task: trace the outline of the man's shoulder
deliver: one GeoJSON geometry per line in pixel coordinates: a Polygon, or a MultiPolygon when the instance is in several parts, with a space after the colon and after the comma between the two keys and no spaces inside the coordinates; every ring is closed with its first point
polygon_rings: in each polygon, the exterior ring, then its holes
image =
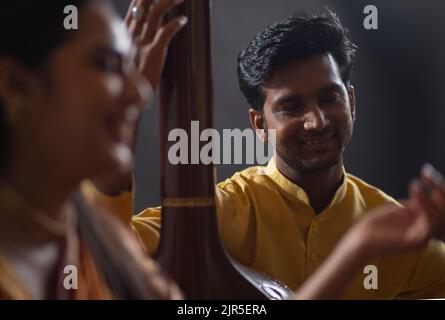
{"type": "Polygon", "coordinates": [[[137,215],[132,218],[133,221],[148,219],[153,219],[160,218],[161,216],[161,212],[162,208],[160,207],[154,207],[152,208],[148,208],[141,212],[137,215]]]}
{"type": "Polygon", "coordinates": [[[145,210],[136,216],[132,217],[131,226],[137,237],[142,245],[147,251],[151,256],[155,253],[157,249],[159,244],[161,225],[161,207],[157,207],[153,208],[149,208],[145,210]]]}
{"type": "Polygon", "coordinates": [[[236,173],[229,178],[217,185],[216,191],[216,204],[218,215],[221,219],[222,216],[234,218],[246,218],[255,214],[254,208],[264,204],[264,200],[268,198],[269,202],[273,202],[277,200],[274,195],[276,195],[276,184],[268,171],[268,167],[259,166],[255,166],[236,173]]]}
{"type": "Polygon", "coordinates": [[[354,175],[350,174],[346,174],[346,176],[348,187],[352,188],[358,196],[362,197],[362,200],[366,202],[369,207],[379,206],[388,203],[400,204],[393,197],[389,195],[379,188],[373,185],[354,175]]]}

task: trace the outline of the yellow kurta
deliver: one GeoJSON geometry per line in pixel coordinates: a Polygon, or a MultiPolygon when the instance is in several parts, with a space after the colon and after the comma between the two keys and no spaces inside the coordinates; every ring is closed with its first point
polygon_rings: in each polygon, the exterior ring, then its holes
{"type": "MultiPolygon", "coordinates": [[[[386,203],[395,203],[395,200],[376,188],[347,173],[344,182],[325,211],[318,215],[311,206],[306,192],[283,176],[272,161],[267,167],[253,167],[235,175],[230,179],[218,185],[216,192],[219,231],[223,242],[229,254],[237,261],[256,270],[264,272],[285,283],[295,290],[317,269],[331,252],[341,237],[357,218],[369,210],[386,203]]],[[[373,260],[372,264],[378,268],[378,290],[366,290],[364,284],[365,274],[358,275],[344,298],[349,299],[411,299],[445,297],[445,245],[438,242],[431,242],[429,246],[418,252],[373,260]]],[[[133,219],[133,225],[149,252],[153,254],[158,246],[160,223],[160,208],[151,208],[133,219]]]]}

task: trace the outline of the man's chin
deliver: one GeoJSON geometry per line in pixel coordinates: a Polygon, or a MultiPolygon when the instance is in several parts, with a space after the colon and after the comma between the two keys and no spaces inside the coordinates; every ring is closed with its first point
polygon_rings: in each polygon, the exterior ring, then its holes
{"type": "Polygon", "coordinates": [[[342,158],[340,157],[336,157],[334,158],[328,159],[316,158],[300,160],[300,159],[293,163],[292,167],[297,170],[312,171],[312,172],[328,170],[337,166],[341,163],[342,158]]]}
{"type": "Polygon", "coordinates": [[[327,170],[342,164],[343,154],[340,150],[330,150],[326,152],[308,154],[304,156],[301,153],[298,157],[296,154],[290,154],[287,152],[282,152],[285,150],[277,150],[277,156],[289,167],[297,171],[318,171],[327,170]]]}
{"type": "Polygon", "coordinates": [[[302,164],[306,170],[311,171],[319,171],[328,170],[332,168],[337,166],[339,163],[339,161],[338,161],[334,163],[311,162],[302,164]]]}

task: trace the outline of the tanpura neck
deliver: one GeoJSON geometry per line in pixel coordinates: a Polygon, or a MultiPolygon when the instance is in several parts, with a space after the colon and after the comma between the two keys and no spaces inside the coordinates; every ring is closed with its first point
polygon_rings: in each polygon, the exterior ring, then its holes
{"type": "Polygon", "coordinates": [[[280,166],[277,161],[277,166],[281,173],[285,175],[288,179],[303,189],[308,196],[312,207],[317,214],[322,213],[329,205],[342,184],[344,177],[343,162],[341,162],[335,166],[328,169],[316,171],[297,171],[286,166],[280,166]]]}

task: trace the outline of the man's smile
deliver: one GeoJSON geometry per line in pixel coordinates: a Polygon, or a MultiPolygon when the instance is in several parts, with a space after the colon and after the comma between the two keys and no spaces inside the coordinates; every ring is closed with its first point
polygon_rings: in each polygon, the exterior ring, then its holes
{"type": "Polygon", "coordinates": [[[300,140],[300,144],[312,148],[310,149],[315,149],[319,150],[323,149],[327,149],[335,137],[334,133],[331,133],[320,136],[318,136],[308,137],[302,140],[300,140]]]}

